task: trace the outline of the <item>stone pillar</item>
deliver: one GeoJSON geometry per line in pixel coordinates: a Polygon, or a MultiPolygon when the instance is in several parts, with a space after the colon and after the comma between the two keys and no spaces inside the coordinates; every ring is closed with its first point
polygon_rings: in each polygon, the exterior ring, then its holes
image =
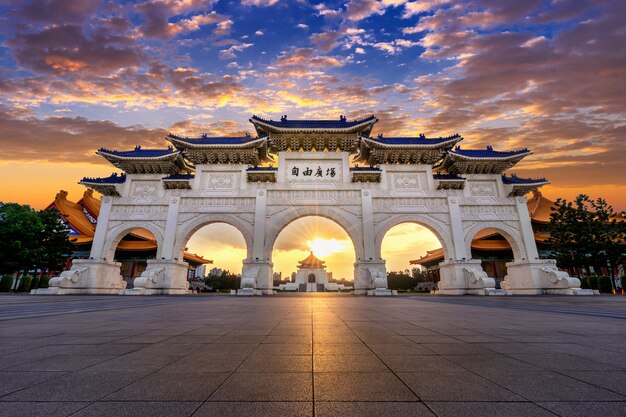
{"type": "Polygon", "coordinates": [[[520,226],[520,230],[524,247],[520,248],[521,256],[527,260],[534,260],[539,259],[539,257],[531,221],[526,202],[528,200],[524,197],[515,197],[516,210],[518,215],[520,226]]]}
{"type": "Polygon", "coordinates": [[[147,261],[147,268],[140,276],[134,279],[133,284],[133,289],[126,290],[123,294],[130,295],[144,295],[167,294],[186,294],[190,293],[189,284],[187,277],[188,271],[188,263],[181,260],[177,261],[151,259],[147,261]]]}
{"type": "Polygon", "coordinates": [[[495,279],[488,277],[482,268],[480,260],[466,260],[456,261],[452,260],[439,263],[440,271],[440,280],[438,290],[438,294],[449,295],[461,295],[465,294],[484,295],[494,294],[496,292],[495,287],[495,279]]]}
{"type": "Polygon", "coordinates": [[[362,246],[362,254],[363,258],[357,260],[354,266],[354,290],[355,294],[379,295],[392,295],[392,293],[388,288],[387,275],[385,261],[381,259],[379,248],[377,248],[374,227],[373,205],[372,200],[371,190],[361,190],[362,214],[362,221],[360,226],[362,227],[362,242],[354,242],[362,246]]]}
{"type": "Polygon", "coordinates": [[[580,279],[571,277],[566,272],[558,270],[555,260],[549,259],[537,260],[526,260],[507,263],[507,275],[502,283],[505,294],[514,295],[558,294],[567,295],[593,295],[593,290],[580,289],[580,279]]]}
{"type": "Polygon", "coordinates": [[[242,270],[241,287],[237,295],[269,295],[273,294],[273,264],[268,256],[265,252],[265,238],[266,230],[265,226],[266,218],[266,211],[267,191],[264,189],[258,189],[256,195],[254,228],[252,246],[252,259],[248,259],[244,261],[242,270]]]}
{"type": "Polygon", "coordinates": [[[52,278],[49,283],[49,288],[45,289],[37,289],[35,294],[56,294],[60,295],[71,294],[122,294],[126,286],[126,282],[122,278],[120,274],[120,263],[109,261],[93,259],[74,259],[70,270],[62,272],[60,276],[52,278]]]}
{"type": "Polygon", "coordinates": [[[465,246],[464,233],[459,202],[458,197],[448,197],[448,202],[450,219],[452,242],[451,248],[448,244],[448,257],[457,260],[469,260],[472,254],[468,254],[465,246]]]}
{"type": "MultiPolygon", "coordinates": [[[[104,245],[107,238],[108,230],[108,225],[112,207],[112,197],[108,196],[103,196],[101,200],[101,206],[90,254],[90,259],[104,259],[106,256],[104,245]]],[[[109,260],[113,262],[113,259],[109,260]]]]}
{"type": "Polygon", "coordinates": [[[171,261],[180,254],[174,253],[174,246],[177,235],[178,216],[180,205],[180,197],[171,197],[169,201],[168,213],[167,214],[166,223],[162,246],[160,251],[161,253],[160,257],[165,259],[171,261]]]}
{"type": "Polygon", "coordinates": [[[354,279],[354,293],[358,295],[393,295],[387,286],[387,279],[385,261],[383,260],[358,260],[354,265],[355,276],[354,279]]]}

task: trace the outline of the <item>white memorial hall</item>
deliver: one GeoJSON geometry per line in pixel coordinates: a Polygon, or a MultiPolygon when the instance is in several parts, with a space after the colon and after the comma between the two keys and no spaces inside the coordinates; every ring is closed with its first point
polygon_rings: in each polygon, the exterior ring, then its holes
{"type": "MultiPolygon", "coordinates": [[[[474,236],[484,229],[493,229],[506,238],[512,248],[514,260],[506,265],[507,274],[501,286],[504,294],[580,294],[580,281],[558,270],[554,260],[539,258],[524,194],[548,182],[544,179],[522,179],[504,172],[532,153],[528,150],[468,149],[459,145],[463,138],[458,135],[436,138],[371,136],[372,128],[378,120],[375,116],[354,120],[291,120],[284,116],[278,122],[254,116],[250,120],[257,134],[238,137],[213,137],[205,135],[195,138],[167,135],[170,146],[163,149],[136,148],[124,151],[100,149],[97,153],[124,172],[105,178],[84,178],[81,183],[102,193],[102,203],[89,259],[75,259],[70,269],[50,281],[50,288],[39,292],[61,294],[188,294],[187,263],[183,261],[183,253],[190,237],[201,227],[217,222],[232,225],[242,233],[246,241],[247,255],[241,266],[241,295],[272,294],[273,274],[272,252],[277,236],[289,223],[306,216],[320,216],[334,221],[347,232],[355,249],[354,292],[358,294],[388,295],[386,261],[381,257],[381,242],[390,228],[403,223],[417,223],[432,231],[441,243],[445,256],[440,266],[439,294],[495,294],[495,281],[482,270],[480,260],[471,259],[470,245],[474,236]],[[146,229],[154,235],[158,245],[156,258],[148,261],[147,269],[134,280],[134,288],[127,289],[114,256],[117,245],[126,234],[137,228],[146,229]]],[[[307,270],[307,284],[315,285],[315,274],[307,270]]]]}

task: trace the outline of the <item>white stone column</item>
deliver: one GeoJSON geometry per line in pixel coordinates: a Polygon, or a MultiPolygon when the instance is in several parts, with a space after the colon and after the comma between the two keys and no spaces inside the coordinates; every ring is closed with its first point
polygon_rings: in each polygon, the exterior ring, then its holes
{"type": "Polygon", "coordinates": [[[362,250],[357,252],[362,254],[362,258],[355,261],[354,268],[354,290],[356,294],[381,295],[393,295],[388,289],[387,276],[385,261],[381,259],[381,255],[376,244],[374,225],[373,204],[371,190],[361,190],[361,197],[362,219],[361,223],[362,231],[362,241],[353,243],[361,245],[362,250]]]}
{"type": "Polygon", "coordinates": [[[448,257],[457,260],[468,259],[472,256],[467,253],[465,245],[464,232],[459,201],[457,197],[448,197],[448,202],[450,219],[450,223],[452,239],[452,245],[448,245],[448,257]]]}
{"type": "MultiPolygon", "coordinates": [[[[101,206],[98,218],[95,232],[90,254],[90,258],[95,259],[104,259],[105,255],[106,255],[104,245],[108,232],[108,225],[112,207],[112,197],[108,196],[103,196],[101,200],[101,206]]],[[[108,261],[114,261],[112,259],[108,261]]]]}
{"type": "Polygon", "coordinates": [[[237,294],[244,295],[269,295],[273,293],[273,265],[270,258],[271,254],[265,254],[266,216],[267,190],[263,189],[259,189],[256,194],[254,227],[252,245],[252,259],[244,261],[242,270],[241,289],[237,294]]]}
{"type": "Polygon", "coordinates": [[[459,201],[457,197],[448,197],[448,201],[452,242],[447,245],[448,249],[448,258],[439,264],[440,272],[440,281],[438,287],[438,293],[450,295],[472,294],[481,295],[490,294],[495,292],[495,280],[488,277],[482,268],[480,260],[471,260],[471,255],[468,251],[465,244],[463,223],[459,201]]]}
{"type": "Polygon", "coordinates": [[[171,197],[169,201],[168,213],[167,214],[165,230],[163,238],[162,246],[160,249],[160,258],[157,252],[157,259],[162,258],[166,260],[174,260],[174,257],[178,255],[174,253],[174,246],[177,235],[178,217],[180,206],[180,197],[171,197]]]}
{"type": "MultiPolygon", "coordinates": [[[[526,197],[516,197],[515,200],[516,207],[520,225],[521,236],[523,240],[524,248],[520,248],[521,256],[526,258],[526,260],[535,260],[539,257],[531,221],[526,202],[527,202],[526,197]]],[[[516,261],[520,261],[520,259],[516,259],[516,261]]]]}

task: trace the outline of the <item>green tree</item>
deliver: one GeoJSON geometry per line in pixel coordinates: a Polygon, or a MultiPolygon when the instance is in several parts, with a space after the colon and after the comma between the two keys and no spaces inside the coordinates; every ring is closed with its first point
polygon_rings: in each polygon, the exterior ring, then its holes
{"type": "MultiPolygon", "coordinates": [[[[592,264],[597,273],[601,267],[606,267],[610,271],[623,260],[623,243],[626,238],[626,224],[622,221],[617,221],[614,210],[605,200],[600,198],[593,200],[586,195],[580,193],[572,203],[560,198],[556,200],[556,207],[551,214],[550,227],[550,243],[554,256],[561,267],[581,268],[592,264]]],[[[611,284],[614,290],[614,282],[611,278],[611,284]]]]}
{"type": "Polygon", "coordinates": [[[11,203],[4,204],[0,203],[0,243],[0,273],[7,273],[14,274],[22,270],[28,270],[33,265],[33,261],[38,255],[40,251],[40,245],[39,241],[40,233],[43,227],[41,220],[36,211],[26,205],[11,203]]]}
{"type": "Polygon", "coordinates": [[[38,212],[42,225],[39,237],[40,249],[36,261],[36,266],[48,271],[54,271],[62,268],[68,257],[70,257],[73,250],[73,243],[68,237],[69,228],[61,219],[57,210],[43,210],[38,212]]]}
{"type": "Polygon", "coordinates": [[[405,270],[403,271],[393,271],[389,272],[387,276],[388,284],[388,288],[392,290],[410,290],[416,287],[419,280],[413,276],[409,270],[405,270]]]}

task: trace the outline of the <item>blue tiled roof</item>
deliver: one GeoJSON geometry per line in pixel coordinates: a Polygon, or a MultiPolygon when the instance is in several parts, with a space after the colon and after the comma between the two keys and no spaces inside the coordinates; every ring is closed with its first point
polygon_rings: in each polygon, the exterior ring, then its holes
{"type": "Polygon", "coordinates": [[[462,177],[457,174],[445,174],[437,173],[432,175],[435,180],[464,180],[467,178],[463,177],[462,177]]]}
{"type": "Polygon", "coordinates": [[[256,167],[251,167],[247,168],[247,170],[248,172],[253,171],[277,171],[277,167],[269,166],[271,167],[262,167],[254,166],[256,167]]]}
{"type": "Polygon", "coordinates": [[[504,184],[530,184],[543,183],[547,182],[547,178],[539,178],[535,179],[531,178],[520,178],[518,177],[514,174],[512,174],[511,177],[507,177],[506,175],[502,175],[502,180],[504,184]]]}
{"type": "Polygon", "coordinates": [[[168,155],[177,153],[178,151],[174,150],[171,146],[166,149],[142,149],[141,146],[136,146],[134,150],[130,151],[123,151],[111,150],[104,148],[100,148],[98,152],[100,152],[112,155],[121,157],[142,158],[151,158],[160,157],[168,155]]]}
{"type": "Polygon", "coordinates": [[[379,135],[375,138],[367,138],[369,139],[378,142],[382,144],[395,145],[430,145],[447,142],[453,139],[459,139],[462,137],[457,134],[451,136],[443,138],[427,138],[423,135],[416,137],[384,137],[383,135],[379,135]]]}
{"type": "Polygon", "coordinates": [[[124,183],[126,179],[126,174],[119,175],[115,173],[110,176],[102,178],[93,178],[85,177],[80,181],[93,184],[117,184],[124,183]]]}
{"type": "Polygon", "coordinates": [[[366,122],[378,120],[372,115],[363,119],[348,121],[345,117],[341,116],[338,120],[288,120],[286,116],[283,116],[280,121],[264,119],[254,115],[250,120],[250,122],[258,121],[278,128],[305,129],[338,129],[349,128],[366,122]]]}
{"type": "Polygon", "coordinates": [[[531,152],[526,148],[518,150],[501,152],[503,151],[495,151],[491,146],[487,146],[486,149],[475,150],[461,149],[461,147],[457,145],[452,152],[452,153],[464,156],[478,158],[501,158],[514,156],[518,155],[522,155],[531,152]]]}
{"type": "Polygon", "coordinates": [[[166,180],[190,180],[194,178],[195,177],[194,174],[173,174],[163,178],[161,179],[166,180]]]}
{"type": "Polygon", "coordinates": [[[202,145],[235,145],[244,144],[253,141],[257,140],[264,136],[258,137],[252,137],[248,134],[244,136],[232,137],[211,137],[204,135],[198,138],[193,138],[183,137],[171,134],[169,134],[168,137],[169,138],[186,142],[191,144],[202,145]]]}
{"type": "Polygon", "coordinates": [[[350,171],[353,172],[364,172],[362,171],[370,172],[374,171],[379,172],[380,170],[380,168],[374,167],[362,167],[356,166],[354,167],[350,167],[350,171]]]}

